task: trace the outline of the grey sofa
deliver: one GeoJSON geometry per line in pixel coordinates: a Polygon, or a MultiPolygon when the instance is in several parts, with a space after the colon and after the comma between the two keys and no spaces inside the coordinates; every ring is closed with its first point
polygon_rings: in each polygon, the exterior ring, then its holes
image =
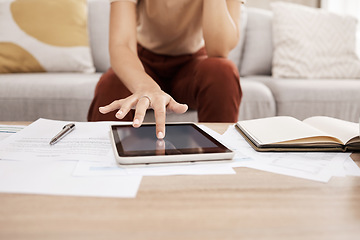
{"type": "MultiPolygon", "coordinates": [[[[241,84],[243,91],[243,98],[240,108],[239,119],[249,119],[281,115],[289,115],[301,119],[315,115],[325,115],[358,122],[360,114],[360,80],[352,79],[275,79],[271,77],[272,47],[272,29],[271,25],[272,15],[270,11],[249,8],[244,10],[242,25],[242,36],[238,45],[231,53],[229,57],[238,67],[241,75],[241,84]]],[[[110,66],[108,52],[108,30],[109,2],[101,0],[88,0],[89,6],[89,32],[93,59],[97,72],[92,74],[72,73],[40,73],[18,74],[0,74],[0,121],[32,121],[41,117],[61,120],[86,121],[87,111],[93,96],[95,86],[101,75],[110,66]]],[[[196,111],[191,110],[183,115],[169,115],[167,121],[197,121],[196,111]]],[[[147,117],[146,121],[154,121],[151,112],[147,117]]]]}

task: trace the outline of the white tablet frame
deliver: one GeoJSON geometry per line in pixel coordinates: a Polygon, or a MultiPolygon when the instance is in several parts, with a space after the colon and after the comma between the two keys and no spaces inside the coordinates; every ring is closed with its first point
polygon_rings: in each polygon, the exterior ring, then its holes
{"type": "MultiPolygon", "coordinates": [[[[210,135],[209,136],[218,143],[230,151],[229,152],[219,153],[207,153],[185,154],[174,155],[146,156],[134,156],[128,157],[120,156],[118,153],[115,140],[112,129],[113,126],[118,126],[114,124],[110,126],[110,136],[112,147],[115,157],[116,161],[121,165],[130,165],[147,164],[170,163],[197,162],[216,161],[231,161],[235,153],[230,149],[216,139],[210,135]]],[[[169,123],[166,125],[187,124],[192,124],[198,127],[196,123],[190,122],[181,122],[177,123],[169,123]]],[[[155,125],[152,123],[146,123],[142,125],[155,125]]]]}

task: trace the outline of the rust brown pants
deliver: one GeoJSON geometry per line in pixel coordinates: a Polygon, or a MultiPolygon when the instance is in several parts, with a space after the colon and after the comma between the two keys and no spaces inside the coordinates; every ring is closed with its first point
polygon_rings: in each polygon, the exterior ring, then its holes
{"type": "MultiPolygon", "coordinates": [[[[190,109],[196,109],[198,112],[198,120],[201,122],[236,122],[238,119],[239,106],[242,95],[237,67],[228,59],[207,57],[206,52],[204,48],[193,54],[178,56],[158,55],[138,45],[138,54],[147,74],[149,75],[157,82],[161,89],[171,95],[178,103],[187,103],[190,109]]],[[[126,98],[132,94],[115,74],[111,67],[107,72],[103,74],[96,87],[95,94],[88,113],[88,121],[120,121],[115,116],[116,111],[104,115],[99,112],[97,108],[109,104],[115,100],[126,98]]],[[[133,121],[134,109],[122,120],[127,121],[133,121]]]]}

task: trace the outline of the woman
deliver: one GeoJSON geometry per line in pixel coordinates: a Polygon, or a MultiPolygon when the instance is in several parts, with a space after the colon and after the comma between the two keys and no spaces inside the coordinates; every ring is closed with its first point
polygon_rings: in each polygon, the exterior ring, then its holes
{"type": "Polygon", "coordinates": [[[240,101],[242,96],[239,81],[239,76],[236,66],[226,58],[230,50],[236,46],[239,38],[239,26],[242,0],[111,0],[110,21],[110,37],[109,44],[111,67],[101,78],[95,90],[95,96],[89,110],[88,121],[117,120],[133,121],[133,127],[140,127],[148,108],[154,109],[156,125],[156,136],[161,140],[165,135],[165,125],[166,111],[170,111],[180,114],[186,112],[189,107],[198,111],[198,118],[200,122],[237,122],[240,101]]]}

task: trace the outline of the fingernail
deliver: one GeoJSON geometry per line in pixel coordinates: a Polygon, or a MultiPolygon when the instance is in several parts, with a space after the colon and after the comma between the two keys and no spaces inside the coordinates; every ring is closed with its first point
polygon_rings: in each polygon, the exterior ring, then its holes
{"type": "Polygon", "coordinates": [[[121,116],[123,112],[120,110],[116,113],[117,118],[118,117],[122,117],[121,116]]]}
{"type": "Polygon", "coordinates": [[[136,118],[133,122],[134,125],[139,125],[140,123],[141,122],[137,119],[136,118]]]}
{"type": "Polygon", "coordinates": [[[159,139],[163,139],[164,137],[164,133],[162,132],[158,132],[157,137],[159,139]]]}

